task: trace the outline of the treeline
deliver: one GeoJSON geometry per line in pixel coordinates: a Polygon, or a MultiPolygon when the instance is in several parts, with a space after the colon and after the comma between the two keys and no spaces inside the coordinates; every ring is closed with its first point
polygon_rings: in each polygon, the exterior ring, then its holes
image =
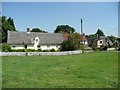
{"type": "MultiPolygon", "coordinates": [[[[1,43],[6,43],[7,41],[7,30],[13,31],[17,31],[14,23],[14,20],[10,17],[7,18],[6,16],[2,16],[1,18],[0,16],[0,23],[1,21],[0,26],[0,33],[1,31],[0,36],[0,43],[3,42],[1,43]]],[[[70,34],[74,34],[74,36],[77,35],[76,37],[78,37],[79,34],[80,36],[80,34],[76,32],[75,28],[68,25],[58,25],[54,31],[54,33],[70,34]]],[[[87,38],[92,38],[96,37],[97,34],[99,38],[100,35],[101,36],[105,36],[104,32],[101,30],[99,28],[95,34],[86,35],[87,38]]],[[[47,31],[42,30],[39,28],[33,28],[32,27],[31,32],[38,32],[47,33],[47,31]]],[[[115,42],[115,37],[111,35],[112,36],[108,36],[109,39],[113,42],[115,42]]],[[[74,39],[70,39],[72,40],[74,39]]],[[[73,41],[69,41],[71,42],[73,41]]]]}

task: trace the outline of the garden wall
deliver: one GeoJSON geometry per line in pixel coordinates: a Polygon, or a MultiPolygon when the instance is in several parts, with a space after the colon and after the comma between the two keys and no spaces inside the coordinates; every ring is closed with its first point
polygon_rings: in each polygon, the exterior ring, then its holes
{"type": "Polygon", "coordinates": [[[43,55],[41,56],[48,55],[68,55],[79,54],[83,52],[80,50],[76,51],[71,51],[57,52],[0,52],[0,56],[40,56],[43,55]]]}

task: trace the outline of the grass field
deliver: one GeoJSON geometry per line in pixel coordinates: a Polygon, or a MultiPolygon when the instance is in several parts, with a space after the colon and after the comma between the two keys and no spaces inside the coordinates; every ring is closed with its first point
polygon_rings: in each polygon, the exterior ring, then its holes
{"type": "Polygon", "coordinates": [[[3,88],[52,88],[65,88],[63,87],[72,88],[114,88],[118,87],[118,54],[115,52],[95,52],[91,53],[86,53],[78,55],[58,56],[19,56],[3,57],[2,63],[3,75],[3,80],[2,85],[3,83],[3,88]]]}

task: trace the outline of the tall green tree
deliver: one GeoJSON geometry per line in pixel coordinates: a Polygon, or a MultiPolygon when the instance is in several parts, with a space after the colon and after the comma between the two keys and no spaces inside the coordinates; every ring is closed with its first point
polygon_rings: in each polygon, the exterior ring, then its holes
{"type": "Polygon", "coordinates": [[[113,42],[111,43],[115,43],[116,39],[112,34],[111,36],[106,36],[113,42]]]}
{"type": "Polygon", "coordinates": [[[63,41],[63,43],[61,45],[61,51],[67,51],[78,50],[80,47],[80,34],[76,33],[72,33],[74,34],[70,34],[68,37],[68,40],[63,41]]]}
{"type": "Polygon", "coordinates": [[[16,31],[13,19],[10,17],[9,16],[8,20],[6,16],[2,16],[1,18],[0,16],[0,22],[2,22],[1,28],[2,27],[0,30],[2,34],[2,36],[1,35],[0,37],[2,37],[2,42],[2,43],[6,43],[7,41],[7,32],[8,30],[12,31],[16,31]]]}
{"type": "Polygon", "coordinates": [[[56,29],[55,31],[54,29],[54,33],[68,33],[68,34],[76,32],[74,31],[76,30],[72,27],[68,25],[58,25],[56,29]]]}
{"type": "Polygon", "coordinates": [[[30,31],[33,32],[37,32],[48,33],[45,31],[41,30],[38,28],[34,28],[30,31]]]}
{"type": "Polygon", "coordinates": [[[102,30],[98,29],[96,33],[96,35],[101,36],[105,36],[102,30]]]}

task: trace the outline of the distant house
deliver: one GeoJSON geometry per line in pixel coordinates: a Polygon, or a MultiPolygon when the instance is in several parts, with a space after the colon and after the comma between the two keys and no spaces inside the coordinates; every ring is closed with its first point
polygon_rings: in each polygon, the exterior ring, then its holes
{"type": "Polygon", "coordinates": [[[112,46],[113,45],[112,41],[108,38],[104,36],[99,36],[101,37],[92,38],[88,39],[88,42],[91,47],[95,47],[108,46],[112,46]]]}
{"type": "Polygon", "coordinates": [[[27,32],[20,32],[12,31],[8,31],[8,36],[7,43],[10,44],[12,49],[33,49],[38,50],[36,49],[48,50],[53,49],[57,50],[59,49],[61,44],[63,41],[63,36],[62,34],[54,33],[46,33],[30,32],[28,29],[27,32]]]}
{"type": "Polygon", "coordinates": [[[85,35],[80,35],[80,42],[86,45],[88,45],[88,40],[85,35]]]}

